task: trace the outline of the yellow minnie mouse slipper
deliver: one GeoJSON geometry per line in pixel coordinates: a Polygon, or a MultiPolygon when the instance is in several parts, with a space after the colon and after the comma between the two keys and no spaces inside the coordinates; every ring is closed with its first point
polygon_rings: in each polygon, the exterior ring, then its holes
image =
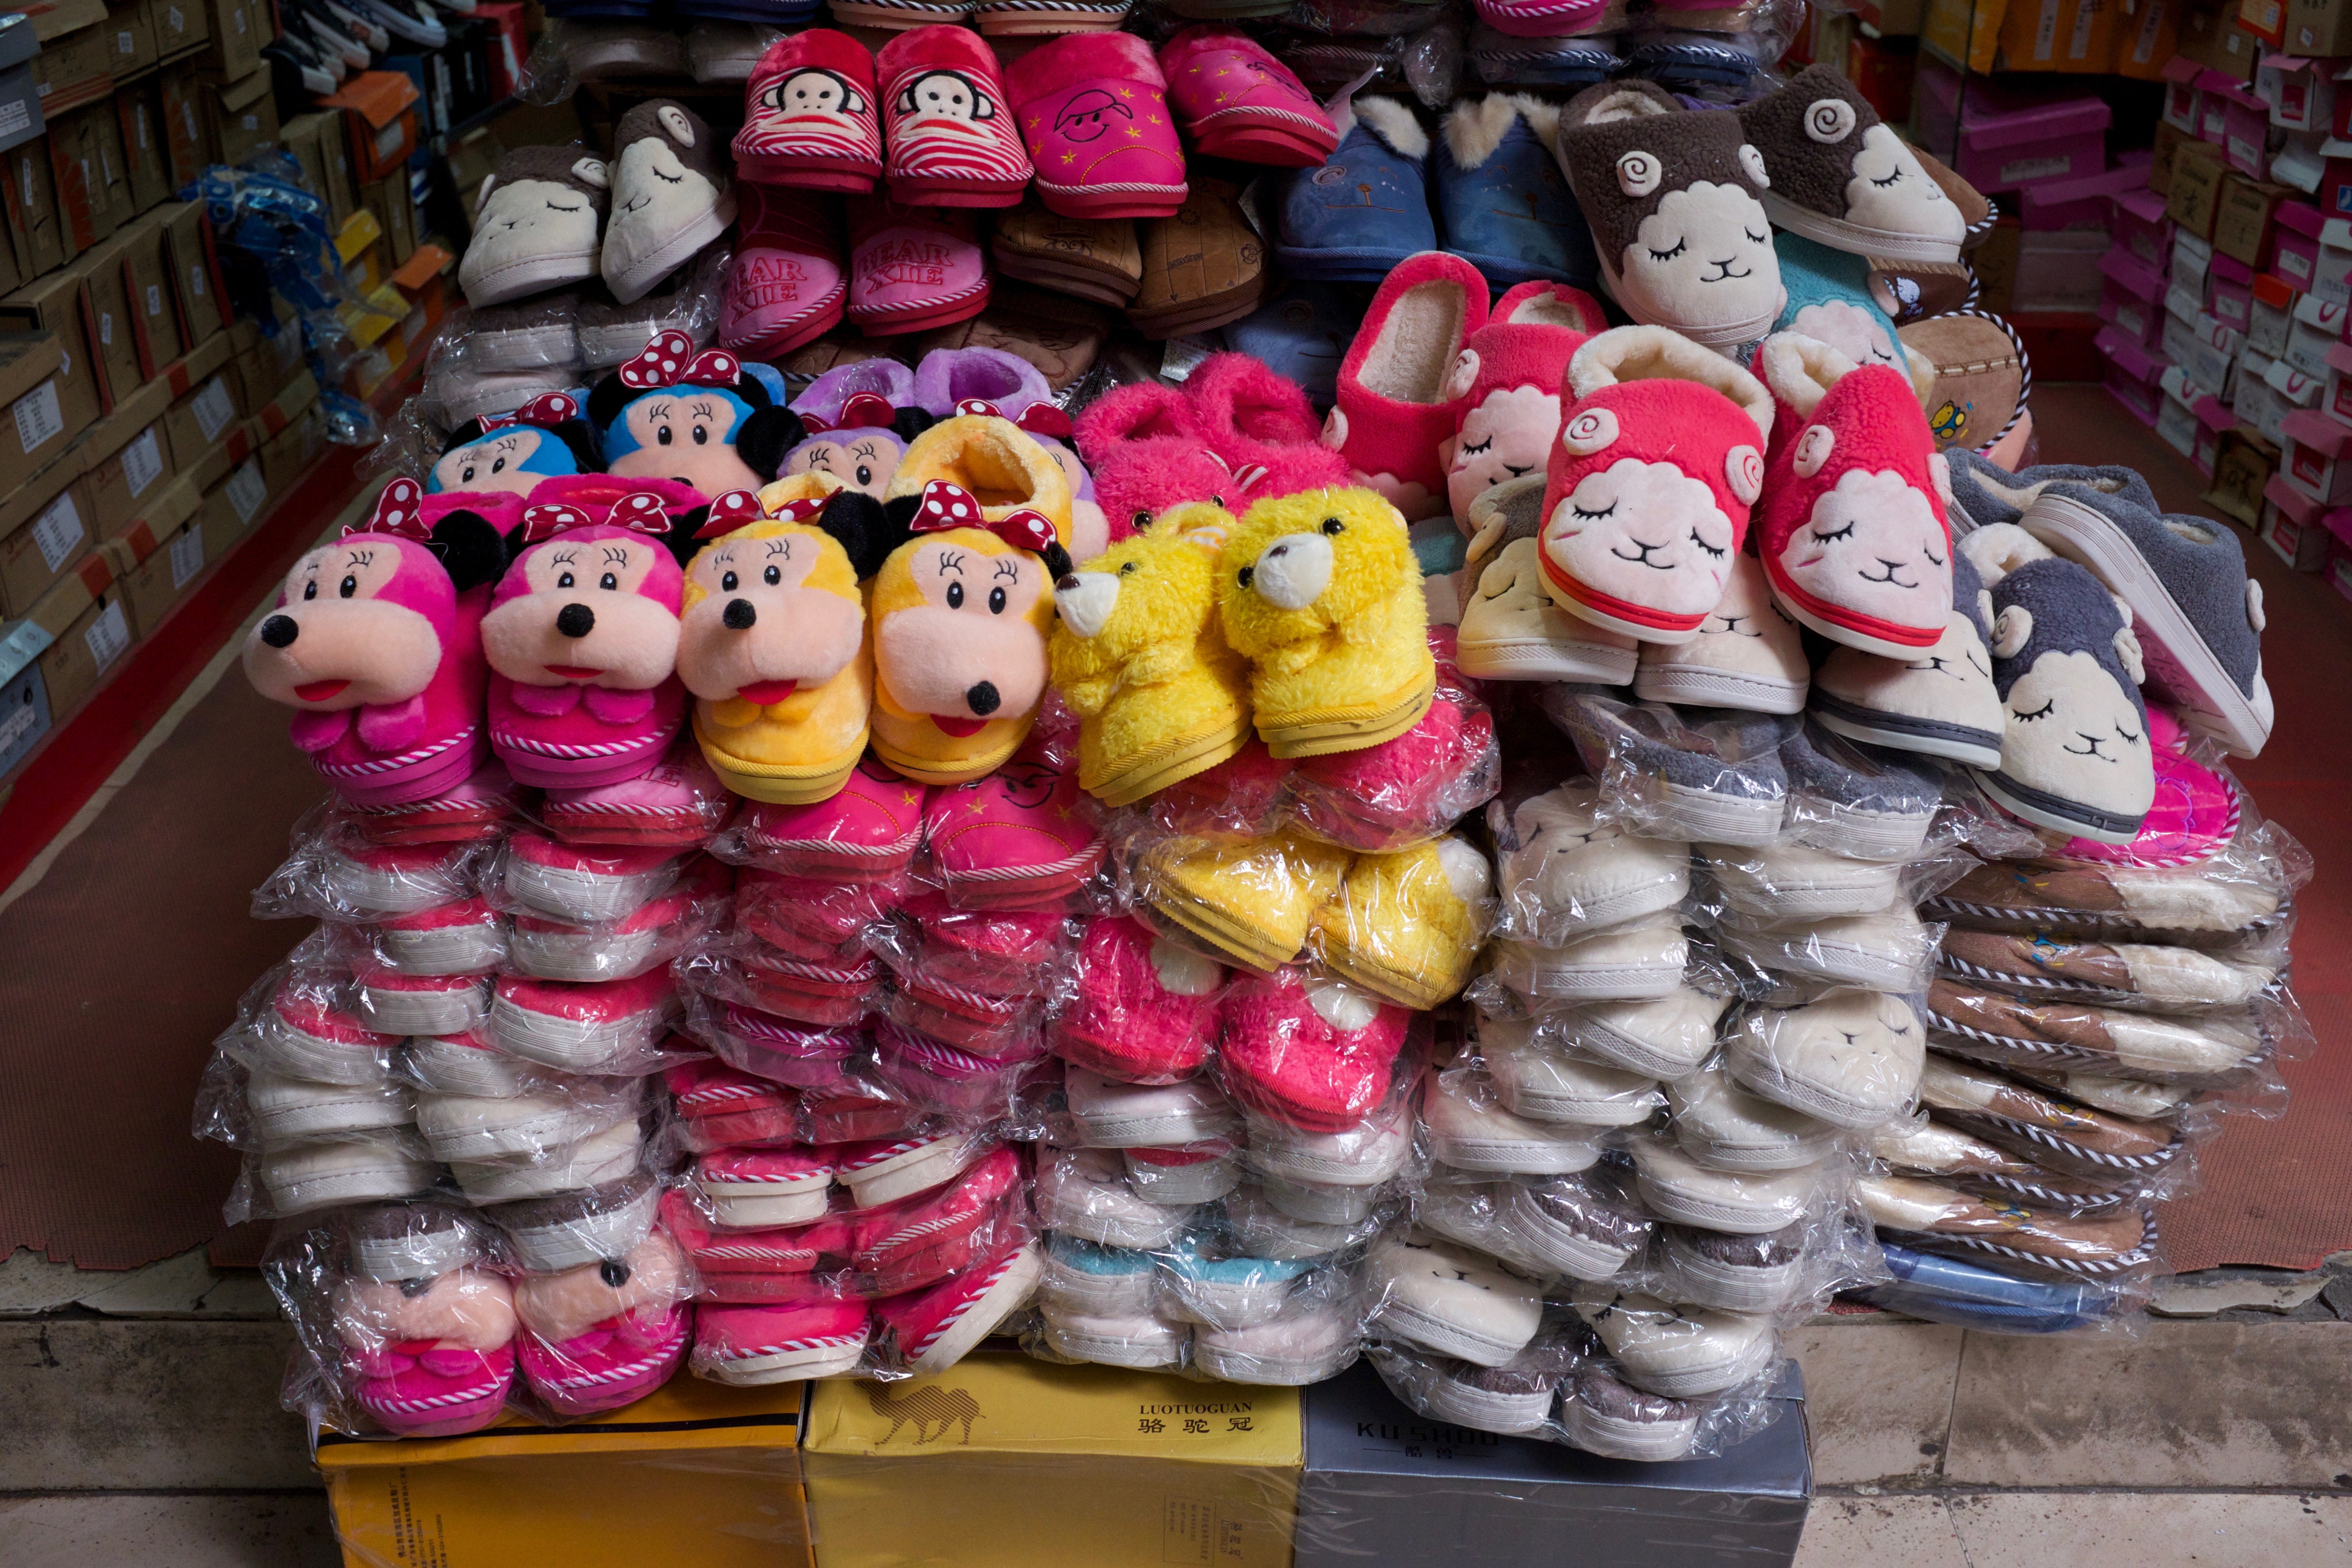
{"type": "Polygon", "coordinates": [[[799,805],[828,799],[843,787],[866,746],[875,671],[855,566],[842,543],[819,524],[833,494],[849,494],[829,475],[803,475],[785,482],[804,493],[777,497],[770,517],[749,491],[731,491],[716,500],[698,536],[709,540],[686,571],[678,666],[680,677],[697,700],[690,722],[704,756],[727,787],[755,801],[799,805]]]}
{"type": "Polygon", "coordinates": [[[955,784],[985,776],[1008,761],[1026,737],[1045,689],[1054,583],[1072,570],[1066,545],[1071,524],[1071,493],[1064,472],[1029,435],[1001,417],[961,415],[932,426],[911,444],[886,494],[885,517],[912,536],[891,552],[874,579],[869,601],[877,674],[871,742],[879,760],[904,776],[927,784],[955,784]]]}
{"type": "Polygon", "coordinates": [[[1435,670],[1426,641],[1426,607],[1420,572],[1402,514],[1374,490],[1354,488],[1320,489],[1260,501],[1248,510],[1228,541],[1222,559],[1220,618],[1228,644],[1252,664],[1251,694],[1256,731],[1278,759],[1361,750],[1402,734],[1418,723],[1433,701],[1435,670]]]}
{"type": "Polygon", "coordinates": [[[1123,541],[1056,584],[1055,598],[1060,619],[1048,647],[1054,684],[1081,721],[1079,784],[1106,804],[1124,806],[1234,756],[1251,738],[1245,668],[1226,644],[1217,622],[1218,552],[1234,520],[1220,509],[1196,502],[1166,513],[1150,530],[1123,541]]]}

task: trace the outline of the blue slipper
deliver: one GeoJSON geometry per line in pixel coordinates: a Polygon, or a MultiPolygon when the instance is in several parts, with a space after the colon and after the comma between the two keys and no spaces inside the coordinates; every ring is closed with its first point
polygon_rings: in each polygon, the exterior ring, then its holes
{"type": "Polygon", "coordinates": [[[1580,89],[1610,79],[1625,68],[1626,61],[1616,52],[1614,34],[1586,37],[1522,37],[1509,36],[1481,22],[1473,26],[1468,44],[1470,64],[1479,79],[1491,87],[1559,87],[1580,89]]]}
{"type": "Polygon", "coordinates": [[[1280,376],[1302,387],[1318,410],[1328,410],[1336,400],[1338,374],[1349,347],[1364,316],[1367,301],[1361,290],[1341,285],[1290,279],[1252,315],[1222,329],[1227,348],[1259,358],[1280,376]]]}
{"type": "Polygon", "coordinates": [[[1383,98],[1361,98],[1341,107],[1335,118],[1342,137],[1331,158],[1318,168],[1296,171],[1284,192],[1277,253],[1283,270],[1289,276],[1318,279],[1377,282],[1411,256],[1439,247],[1425,183],[1430,138],[1405,103],[1383,98]]]}
{"type": "Polygon", "coordinates": [[[1559,108],[1526,95],[1499,93],[1465,101],[1446,116],[1436,157],[1435,184],[1447,248],[1467,259],[1497,289],[1534,280],[1565,281],[1588,290],[1598,285],[1599,267],[1589,227],[1556,159],[1559,108]]]}
{"type": "Polygon", "coordinates": [[[1937,1257],[1892,1244],[1882,1244],[1893,1281],[1852,1292],[1853,1298],[1881,1309],[1927,1321],[1987,1331],[2021,1334],[2060,1332],[2094,1324],[2118,1310],[2120,1305],[2096,1285],[2025,1280],[1958,1259],[1937,1257]]]}

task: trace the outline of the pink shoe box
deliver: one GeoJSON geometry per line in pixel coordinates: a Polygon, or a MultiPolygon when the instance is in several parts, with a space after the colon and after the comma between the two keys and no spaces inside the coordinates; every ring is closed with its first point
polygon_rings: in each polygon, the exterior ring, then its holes
{"type": "Polygon", "coordinates": [[[1958,120],[1958,174],[1981,192],[2020,191],[2041,183],[2094,174],[2106,168],[2105,134],[2114,114],[2106,101],[2093,95],[2039,100],[1986,86],[1981,78],[1969,80],[1963,102],[1958,74],[1934,62],[1923,60],[1916,80],[1922,90],[1916,107],[1922,145],[1951,145],[1953,121],[1958,120]]]}
{"type": "Polygon", "coordinates": [[[2231,408],[2188,380],[2177,364],[2159,378],[2165,397],[2157,417],[2157,432],[2182,456],[2191,458],[2210,479],[2218,449],[2220,434],[2236,424],[2231,408]]]}
{"type": "Polygon", "coordinates": [[[2023,192],[2021,204],[2022,226],[2028,233],[2069,229],[2111,230],[2116,198],[2146,188],[2149,169],[2147,161],[2136,161],[2072,178],[2040,183],[2023,192]]]}
{"type": "Polygon", "coordinates": [[[2243,84],[2210,69],[2200,80],[2200,139],[2221,149],[2230,168],[2251,178],[2260,178],[2265,173],[2269,114],[2268,106],[2243,84]]]}
{"type": "Polygon", "coordinates": [[[2165,198],[2143,185],[2114,196],[2110,232],[2116,245],[2161,275],[2168,263],[2175,226],[2168,215],[2165,198]]]}
{"type": "Polygon", "coordinates": [[[2168,363],[2159,355],[2134,341],[2112,325],[2098,331],[2094,344],[2105,362],[2101,380],[2113,395],[2145,424],[2153,425],[2162,400],[2160,379],[2168,363]]]}
{"type": "Polygon", "coordinates": [[[2224,325],[2243,335],[2250,329],[2254,270],[2236,258],[2217,253],[2209,268],[2205,309],[2224,325]]]}
{"type": "Polygon", "coordinates": [[[2162,68],[2161,76],[2167,86],[2161,113],[2162,121],[2190,136],[2197,136],[2200,121],[2198,80],[2206,68],[2186,55],[2175,55],[2162,68]]]}
{"type": "Polygon", "coordinates": [[[2202,311],[2193,324],[2168,310],[2162,344],[2164,357],[2180,368],[2189,382],[2207,394],[2226,400],[2243,334],[2202,311]]]}
{"type": "Polygon", "coordinates": [[[2319,256],[2314,278],[2308,292],[2336,303],[2352,302],[2352,220],[2328,217],[2323,210],[2319,256]]]}
{"type": "Polygon", "coordinates": [[[2329,373],[2326,356],[2343,341],[2348,314],[2352,314],[2352,307],[2322,299],[2315,295],[2306,295],[2298,300],[2294,310],[2284,357],[2305,374],[2324,379],[2329,373]]]}
{"type": "Polygon", "coordinates": [[[2253,304],[2248,330],[2247,345],[2273,357],[2284,354],[2293,323],[2293,310],[2301,295],[2284,280],[2271,273],[2257,276],[2253,289],[2253,304]]]}
{"type": "MultiPolygon", "coordinates": [[[[2315,501],[2274,474],[2265,486],[2258,535],[2283,560],[2297,572],[2318,573],[2327,563],[2333,535],[2324,520],[2330,514],[2315,501]]],[[[2347,526],[2352,526],[2352,517],[2347,517],[2347,526]]]]}
{"type": "Polygon", "coordinates": [[[2352,463],[2345,460],[2352,451],[2352,426],[2315,408],[2290,413],[2283,422],[2284,441],[2280,474],[2300,491],[2333,509],[2352,502],[2352,463]]]}
{"type": "Polygon", "coordinates": [[[2294,132],[2326,132],[2335,121],[2336,90],[2333,62],[2307,59],[2289,55],[2268,55],[2259,63],[2254,91],[2267,105],[2271,125],[2294,132]]]}
{"type": "Polygon", "coordinates": [[[2317,278],[2320,265],[2323,222],[2318,209],[2310,203],[2288,200],[2276,204],[2270,237],[2271,252],[2267,269],[2298,290],[2310,290],[2317,278]]]}
{"type": "MultiPolygon", "coordinates": [[[[2206,278],[2214,253],[2210,239],[2176,228],[2168,271],[2169,285],[2174,293],[2201,303],[2206,278]]],[[[2192,306],[2187,313],[2193,319],[2192,306]]]]}
{"type": "Polygon", "coordinates": [[[2323,358],[2325,391],[2315,405],[2337,419],[2352,425],[2352,345],[2340,342],[2329,347],[2323,358]]]}
{"type": "Polygon", "coordinates": [[[2231,406],[2237,420],[2275,444],[2281,422],[2292,407],[2270,386],[2265,374],[2281,362],[2250,345],[2242,349],[2231,406]]]}
{"type": "Polygon", "coordinates": [[[2166,312],[2163,303],[2167,286],[2164,275],[2139,257],[2113,245],[2100,261],[2099,269],[2105,279],[2097,315],[2143,347],[2153,348],[2160,342],[2166,312]]]}

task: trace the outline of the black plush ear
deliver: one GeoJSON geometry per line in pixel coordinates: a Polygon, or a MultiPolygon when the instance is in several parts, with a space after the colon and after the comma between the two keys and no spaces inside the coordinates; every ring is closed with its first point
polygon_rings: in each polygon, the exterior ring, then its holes
{"type": "Polygon", "coordinates": [[[908,444],[937,422],[936,417],[919,407],[902,407],[896,410],[891,425],[892,429],[902,444],[908,444]]]}
{"type": "MultiPolygon", "coordinates": [[[[504,572],[510,559],[509,542],[499,535],[494,525],[478,512],[460,510],[446,514],[434,524],[428,546],[441,562],[459,593],[496,581],[504,572]]],[[[521,529],[514,531],[518,546],[521,529]]]]}
{"type": "Polygon", "coordinates": [[[502,536],[502,544],[507,559],[509,563],[520,554],[525,545],[525,525],[519,523],[502,536]]]}
{"type": "Polygon", "coordinates": [[[622,383],[616,371],[606,375],[592,391],[587,406],[588,419],[599,435],[608,430],[628,403],[640,394],[622,383]]]}
{"type": "Polygon", "coordinates": [[[908,536],[902,521],[894,525],[884,504],[861,491],[841,489],[828,499],[818,519],[821,527],[841,543],[861,582],[874,576],[897,545],[908,536]]]}
{"type": "Polygon", "coordinates": [[[1047,545],[1041,555],[1046,569],[1049,582],[1056,582],[1074,572],[1074,563],[1066,549],[1057,542],[1047,545]]]}
{"type": "Polygon", "coordinates": [[[445,441],[442,455],[480,440],[485,433],[480,420],[478,418],[467,422],[452,432],[445,441]]]}
{"type": "Polygon", "coordinates": [[[583,420],[574,419],[565,421],[552,427],[550,432],[571,450],[579,473],[594,473],[604,471],[604,461],[595,432],[583,420]]]}
{"type": "Polygon", "coordinates": [[[776,479],[785,455],[806,437],[805,426],[798,415],[778,405],[756,408],[735,435],[734,443],[738,456],[756,474],[768,482],[776,479]]]}
{"type": "Polygon", "coordinates": [[[688,565],[705,542],[696,537],[709,518],[709,506],[706,504],[681,513],[670,513],[670,531],[659,538],[683,568],[688,565]]]}

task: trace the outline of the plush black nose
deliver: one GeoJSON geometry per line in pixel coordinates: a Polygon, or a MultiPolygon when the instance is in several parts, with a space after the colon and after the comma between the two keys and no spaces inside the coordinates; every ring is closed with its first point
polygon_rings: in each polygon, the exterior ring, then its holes
{"type": "Polygon", "coordinates": [[[995,711],[1002,704],[1002,697],[992,682],[982,681],[969,689],[967,695],[968,705],[974,714],[984,717],[995,711]]]}
{"type": "Polygon", "coordinates": [[[728,628],[739,631],[751,628],[757,620],[756,607],[751,603],[739,598],[729,601],[722,614],[722,624],[728,628]]]}
{"type": "Polygon", "coordinates": [[[1057,590],[1066,591],[1075,590],[1079,584],[1077,576],[1074,572],[1063,575],[1057,579],[1055,584],[1057,590]]]}
{"type": "Polygon", "coordinates": [[[600,1263],[599,1271],[600,1278],[607,1287],[617,1289],[626,1284],[631,1277],[631,1270],[624,1260],[608,1258],[600,1263]]]}
{"type": "Polygon", "coordinates": [[[594,628],[594,616],[591,608],[585,605],[574,603],[565,605],[559,613],[555,621],[556,629],[563,636],[572,638],[584,637],[594,628]]]}
{"type": "Polygon", "coordinates": [[[299,636],[299,624],[292,617],[279,614],[271,616],[265,620],[260,628],[260,636],[263,642],[273,648],[284,648],[294,643],[299,636]]]}

